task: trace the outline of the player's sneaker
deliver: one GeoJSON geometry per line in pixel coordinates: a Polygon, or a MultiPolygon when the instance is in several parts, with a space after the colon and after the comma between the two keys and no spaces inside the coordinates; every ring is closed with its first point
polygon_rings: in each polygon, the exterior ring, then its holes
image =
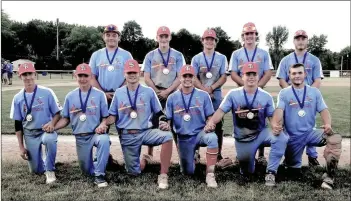
{"type": "Polygon", "coordinates": [[[158,188],[163,189],[167,189],[168,187],[168,175],[166,174],[162,174],[158,175],[158,188]]]}
{"type": "Polygon", "coordinates": [[[257,159],[257,163],[263,166],[267,166],[267,161],[265,157],[263,156],[259,156],[257,159]]]}
{"type": "Polygon", "coordinates": [[[308,156],[308,159],[309,167],[316,167],[320,166],[320,164],[317,159],[318,158],[315,158],[308,156]]]}
{"type": "Polygon", "coordinates": [[[217,188],[218,184],[217,186],[217,182],[216,182],[214,173],[207,173],[206,178],[207,187],[213,188],[217,188]]]}
{"type": "Polygon", "coordinates": [[[103,187],[107,187],[108,185],[108,184],[105,179],[103,175],[98,175],[100,176],[95,176],[95,179],[94,184],[96,184],[99,188],[103,187]]]}
{"type": "Polygon", "coordinates": [[[271,187],[276,185],[275,179],[275,175],[271,172],[268,172],[265,177],[265,185],[267,186],[271,186],[271,187]]]}
{"type": "Polygon", "coordinates": [[[55,174],[55,172],[53,171],[47,171],[45,172],[46,178],[46,184],[48,184],[52,183],[57,180],[55,174]]]}
{"type": "Polygon", "coordinates": [[[327,173],[324,173],[322,177],[323,181],[322,185],[321,186],[322,188],[332,190],[333,188],[334,181],[333,180],[331,177],[329,177],[327,173]]]}

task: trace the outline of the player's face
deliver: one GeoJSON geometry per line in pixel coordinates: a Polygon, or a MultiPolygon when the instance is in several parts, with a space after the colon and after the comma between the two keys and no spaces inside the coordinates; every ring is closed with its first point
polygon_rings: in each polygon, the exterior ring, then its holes
{"type": "Polygon", "coordinates": [[[20,75],[21,80],[22,80],[25,85],[33,85],[35,82],[36,73],[28,72],[26,73],[24,73],[20,75]]]}
{"type": "Polygon", "coordinates": [[[183,87],[188,88],[193,87],[194,80],[194,76],[191,74],[185,74],[181,76],[180,80],[183,87]]]}
{"type": "Polygon", "coordinates": [[[216,42],[214,38],[210,37],[206,37],[206,38],[202,40],[202,41],[204,48],[205,49],[206,49],[210,50],[215,48],[216,46],[216,42]]]}
{"type": "Polygon", "coordinates": [[[76,74],[77,81],[80,87],[88,87],[90,86],[91,76],[92,75],[82,74],[78,74],[77,76],[76,74]]]}
{"type": "Polygon", "coordinates": [[[308,44],[308,38],[307,38],[303,36],[298,36],[300,37],[296,37],[294,40],[295,49],[298,50],[300,50],[301,51],[306,49],[308,44]]]}
{"type": "Polygon", "coordinates": [[[164,48],[165,47],[169,47],[169,44],[171,40],[171,36],[166,34],[162,34],[162,35],[157,36],[157,41],[159,44],[159,46],[164,48]]]}
{"type": "Polygon", "coordinates": [[[111,48],[117,47],[119,39],[119,35],[117,33],[113,32],[106,32],[103,36],[104,41],[106,45],[107,46],[111,48]]]}
{"type": "Polygon", "coordinates": [[[251,72],[243,74],[242,80],[243,79],[245,87],[246,86],[253,87],[258,85],[258,74],[254,72],[251,72]]]}
{"type": "Polygon", "coordinates": [[[125,73],[125,77],[127,82],[131,84],[139,83],[140,76],[139,73],[133,72],[127,72],[129,73],[125,73]]]}
{"type": "Polygon", "coordinates": [[[303,67],[299,67],[297,68],[290,68],[289,73],[289,78],[294,85],[298,86],[304,83],[305,75],[306,77],[305,71],[303,67]]]}
{"type": "Polygon", "coordinates": [[[243,35],[245,45],[246,44],[252,44],[256,42],[256,37],[257,37],[255,32],[248,32],[243,35]]]}

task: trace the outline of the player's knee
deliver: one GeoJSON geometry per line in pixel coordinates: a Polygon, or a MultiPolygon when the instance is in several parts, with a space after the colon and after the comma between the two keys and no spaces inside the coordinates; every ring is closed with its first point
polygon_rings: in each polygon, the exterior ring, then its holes
{"type": "Polygon", "coordinates": [[[326,146],[324,152],[324,156],[327,161],[328,162],[332,160],[332,159],[337,160],[339,160],[342,150],[342,138],[340,134],[334,134],[330,136],[327,136],[326,141],[326,146]]]}
{"type": "Polygon", "coordinates": [[[105,134],[101,134],[103,135],[98,135],[98,138],[99,144],[103,144],[110,145],[110,140],[109,135],[105,134]]]}
{"type": "Polygon", "coordinates": [[[173,136],[171,131],[161,131],[161,134],[163,139],[163,143],[165,143],[169,141],[172,141],[173,140],[173,136]]]}
{"type": "Polygon", "coordinates": [[[57,134],[55,132],[51,133],[46,133],[46,131],[43,135],[42,142],[45,145],[52,145],[57,143],[57,134]]]}
{"type": "Polygon", "coordinates": [[[218,148],[218,138],[216,134],[214,133],[207,133],[204,137],[205,139],[204,140],[208,148],[218,148]]]}

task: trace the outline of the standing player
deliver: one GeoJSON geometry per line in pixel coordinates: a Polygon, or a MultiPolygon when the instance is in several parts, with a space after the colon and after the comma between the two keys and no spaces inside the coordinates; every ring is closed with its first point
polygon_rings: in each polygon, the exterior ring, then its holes
{"type": "Polygon", "coordinates": [[[131,59],[127,61],[124,67],[124,75],[126,79],[127,85],[116,90],[111,106],[109,110],[110,115],[105,123],[108,126],[114,123],[116,124],[116,128],[120,134],[120,141],[122,148],[126,169],[129,174],[136,175],[140,174],[142,170],[140,166],[140,154],[142,145],[149,145],[153,146],[162,145],[160,156],[161,162],[161,170],[158,179],[159,188],[164,189],[168,188],[168,170],[170,165],[172,152],[172,135],[166,118],[162,111],[162,108],[155,92],[149,87],[144,86],[139,83],[140,75],[140,70],[137,61],[131,59]],[[151,120],[153,117],[159,119],[159,129],[152,129],[151,120]]]}
{"type": "Polygon", "coordinates": [[[303,151],[306,146],[326,146],[324,153],[327,164],[327,173],[323,175],[324,179],[322,184],[322,188],[331,189],[333,188],[335,172],[341,153],[341,136],[338,134],[333,134],[331,126],[331,119],[329,111],[319,90],[304,83],[306,72],[304,65],[299,63],[293,65],[289,70],[289,78],[291,81],[291,86],[285,88],[280,91],[277,100],[277,107],[274,113],[272,123],[272,127],[274,132],[282,127],[282,122],[284,119],[284,131],[290,136],[285,153],[285,161],[286,165],[290,170],[294,170],[295,175],[299,175],[301,167],[302,157],[303,151]],[[320,113],[323,124],[320,129],[314,129],[315,123],[316,112],[320,113]]]}
{"type": "MultiPolygon", "coordinates": [[[[258,32],[254,23],[248,21],[243,27],[241,36],[244,43],[243,47],[233,52],[231,56],[230,63],[228,68],[231,73],[231,77],[234,82],[236,82],[239,87],[244,85],[242,78],[243,75],[242,70],[243,64],[247,62],[254,62],[258,64],[259,69],[258,76],[259,76],[258,87],[263,88],[271,78],[272,74],[271,69],[273,69],[269,53],[261,48],[257,47],[256,43],[258,40],[258,32]]],[[[264,154],[264,147],[259,148],[259,154],[258,161],[263,164],[267,164],[264,154]]]]}
{"type": "Polygon", "coordinates": [[[206,159],[206,182],[208,187],[215,188],[217,187],[217,183],[215,179],[214,171],[218,153],[218,139],[215,133],[206,133],[202,130],[208,120],[214,112],[210,96],[207,92],[194,88],[195,76],[195,71],[193,67],[189,65],[185,65],[181,68],[180,73],[181,89],[170,95],[167,101],[166,108],[166,115],[169,123],[173,122],[173,128],[175,131],[177,139],[181,170],[185,174],[194,174],[195,168],[195,162],[194,158],[195,150],[200,146],[207,146],[206,159]]]}
{"type": "Polygon", "coordinates": [[[57,134],[54,130],[54,126],[60,118],[60,110],[62,109],[55,94],[51,89],[35,84],[36,71],[32,63],[23,63],[18,70],[18,75],[24,84],[24,88],[14,96],[11,107],[10,118],[15,120],[15,131],[19,142],[20,154],[23,159],[28,161],[30,172],[40,174],[45,172],[46,176],[46,183],[53,183],[56,179],[55,172],[55,163],[57,148],[57,134]],[[46,153],[45,162],[43,162],[41,145],[45,145],[46,153]]]}
{"type": "Polygon", "coordinates": [[[9,83],[8,85],[12,85],[13,71],[13,65],[9,62],[11,61],[7,61],[7,71],[9,83]]]}
{"type": "Polygon", "coordinates": [[[259,73],[259,68],[257,63],[251,62],[243,63],[242,71],[243,75],[244,86],[236,89],[232,89],[226,96],[216,112],[206,125],[205,130],[212,131],[226,112],[233,111],[233,116],[234,134],[236,151],[240,166],[240,172],[245,176],[250,176],[255,171],[255,157],[257,149],[262,145],[271,145],[271,149],[267,168],[266,185],[271,186],[275,185],[275,175],[277,172],[281,158],[283,157],[288,139],[288,136],[282,132],[282,129],[278,129],[274,136],[269,129],[266,120],[267,116],[270,121],[274,111],[274,104],[272,96],[269,93],[258,87],[259,73]]]}
{"type": "MultiPolygon", "coordinates": [[[[91,80],[92,82],[92,86],[103,91],[105,93],[108,103],[108,107],[110,106],[115,90],[119,88],[125,84],[125,80],[122,76],[125,62],[129,59],[132,59],[132,55],[127,51],[117,46],[120,40],[121,34],[117,27],[117,26],[110,24],[104,28],[103,35],[103,39],[107,47],[98,50],[92,54],[89,64],[92,70],[93,75],[91,80]]],[[[114,162],[111,154],[109,160],[109,165],[113,165],[113,163],[117,163],[115,160],[114,162]]]]}
{"type": "MultiPolygon", "coordinates": [[[[291,80],[289,78],[289,70],[291,66],[295,64],[300,63],[304,65],[306,71],[305,84],[309,85],[313,87],[319,88],[321,84],[321,81],[324,77],[320,60],[315,56],[307,52],[308,37],[307,33],[303,30],[297,30],[294,35],[294,39],[295,51],[292,53],[286,56],[282,59],[278,68],[276,77],[279,79],[279,83],[282,88],[286,88],[291,84],[291,80]]],[[[314,167],[319,165],[318,159],[317,161],[318,154],[315,147],[311,146],[306,146],[306,153],[308,156],[309,166],[314,167]]]]}
{"type": "MultiPolygon", "coordinates": [[[[222,100],[222,92],[221,87],[226,81],[227,77],[225,73],[228,66],[228,64],[226,56],[214,50],[218,41],[215,30],[210,29],[204,30],[201,40],[204,48],[203,52],[196,55],[192,58],[191,64],[194,68],[196,74],[194,86],[209,93],[212,100],[214,110],[217,110],[222,100]]],[[[218,144],[219,148],[217,162],[218,167],[225,168],[232,164],[232,161],[228,158],[223,159],[221,153],[223,141],[223,118],[216,126],[215,132],[218,138],[218,144]]]]}
{"type": "MultiPolygon", "coordinates": [[[[185,60],[182,53],[170,47],[171,35],[169,28],[165,26],[162,26],[158,28],[156,37],[159,47],[152,51],[147,54],[144,60],[143,65],[144,76],[146,85],[152,88],[156,93],[161,104],[163,109],[165,108],[166,101],[168,97],[172,92],[176,90],[180,83],[178,76],[179,71],[181,67],[185,64],[185,60]]],[[[148,155],[144,155],[145,162],[149,163],[153,163],[153,147],[149,146],[148,149],[148,155]]],[[[157,128],[159,125],[153,125],[157,128]]]]}
{"type": "Polygon", "coordinates": [[[68,93],[65,100],[62,117],[63,116],[55,126],[55,130],[65,127],[71,122],[73,133],[76,139],[77,154],[80,167],[83,172],[89,175],[94,175],[95,179],[94,183],[99,187],[105,187],[108,185],[104,177],[110,151],[109,141],[109,137],[104,126],[100,126],[100,122],[108,116],[108,112],[107,101],[104,93],[91,85],[92,74],[91,69],[87,64],[84,63],[77,66],[75,73],[79,87],[68,93]],[[92,154],[93,146],[97,147],[97,161],[93,162],[92,154]]]}

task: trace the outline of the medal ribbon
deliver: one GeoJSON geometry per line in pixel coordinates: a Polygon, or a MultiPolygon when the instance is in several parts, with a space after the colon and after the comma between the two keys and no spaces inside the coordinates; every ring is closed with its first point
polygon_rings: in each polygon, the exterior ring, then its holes
{"type": "Polygon", "coordinates": [[[83,103],[81,93],[81,89],[79,89],[79,95],[81,107],[83,113],[87,112],[86,111],[88,99],[90,95],[92,87],[93,86],[91,86],[88,91],[87,96],[85,100],[84,105],[83,103]]]}
{"type": "Polygon", "coordinates": [[[136,111],[136,104],[138,92],[140,85],[141,84],[139,84],[136,90],[134,99],[134,103],[133,104],[131,98],[128,87],[126,87],[127,89],[127,93],[129,100],[132,110],[136,111]]]}
{"type": "Polygon", "coordinates": [[[246,48],[244,47],[245,52],[248,62],[253,62],[256,54],[257,48],[257,46],[256,46],[252,57],[250,61],[248,54],[248,53],[246,48]]]}
{"type": "Polygon", "coordinates": [[[210,65],[209,65],[207,60],[206,57],[205,53],[203,52],[204,59],[207,67],[207,72],[210,72],[214,61],[215,55],[215,51],[213,54],[212,59],[210,65]]]}
{"type": "Polygon", "coordinates": [[[110,60],[107,48],[104,50],[106,50],[106,54],[109,64],[112,65],[114,59],[117,53],[119,48],[116,48],[116,49],[113,55],[112,60],[110,60]]]}
{"type": "MultiPolygon", "coordinates": [[[[305,62],[307,55],[307,50],[304,55],[302,64],[305,64],[305,62]]],[[[299,63],[296,53],[294,52],[295,59],[296,63],[299,63]]]]}
{"type": "Polygon", "coordinates": [[[30,106],[28,106],[27,97],[26,99],[25,90],[24,88],[24,94],[23,92],[25,102],[27,109],[27,115],[31,113],[32,108],[34,101],[37,90],[37,84],[34,89],[33,95],[31,101],[30,106]]]}
{"type": "Polygon", "coordinates": [[[170,56],[170,52],[171,48],[169,48],[168,53],[167,60],[166,62],[161,51],[160,50],[159,48],[158,51],[161,56],[163,63],[165,67],[166,68],[167,68],[170,56]]]}
{"type": "Polygon", "coordinates": [[[249,111],[251,111],[253,107],[253,104],[256,98],[258,91],[258,87],[256,90],[252,101],[250,105],[249,103],[245,89],[243,89],[244,93],[244,97],[245,97],[246,104],[248,107],[249,111]]]}
{"type": "Polygon", "coordinates": [[[187,114],[189,114],[190,106],[191,102],[195,89],[194,87],[193,89],[190,96],[188,103],[188,105],[186,105],[184,97],[182,90],[181,91],[182,100],[187,114]]]}
{"type": "Polygon", "coordinates": [[[303,97],[302,104],[300,101],[293,86],[291,87],[293,91],[294,95],[296,98],[301,109],[303,109],[305,101],[306,93],[307,89],[306,91],[306,86],[305,84],[304,89],[303,97]]]}

